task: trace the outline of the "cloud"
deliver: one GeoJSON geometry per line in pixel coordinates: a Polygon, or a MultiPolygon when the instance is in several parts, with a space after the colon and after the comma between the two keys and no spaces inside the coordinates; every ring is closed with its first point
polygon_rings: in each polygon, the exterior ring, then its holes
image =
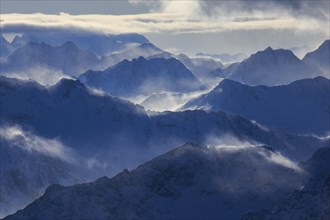
{"type": "Polygon", "coordinates": [[[281,153],[269,150],[262,148],[266,145],[252,140],[241,140],[236,137],[229,135],[225,135],[218,137],[209,137],[207,142],[209,143],[208,148],[218,150],[225,153],[233,153],[243,151],[255,151],[259,153],[264,159],[273,164],[276,164],[293,170],[298,173],[304,173],[303,169],[302,169],[293,161],[288,158],[284,157],[281,153]]]}
{"type": "Polygon", "coordinates": [[[310,1],[306,0],[292,0],[288,1],[278,0],[256,0],[234,1],[207,1],[203,0],[187,1],[180,1],[170,0],[164,1],[160,0],[142,1],[130,0],[131,4],[136,5],[145,5],[149,8],[151,12],[175,13],[195,18],[208,17],[214,18],[227,16],[242,17],[246,16],[252,18],[258,15],[265,15],[262,17],[277,17],[289,14],[295,17],[307,16],[317,18],[323,20],[329,17],[329,9],[330,5],[329,1],[319,0],[310,1]]]}
{"type": "Polygon", "coordinates": [[[33,134],[29,132],[24,131],[21,127],[16,125],[17,126],[8,126],[0,128],[0,137],[7,141],[13,146],[18,147],[22,149],[32,153],[36,152],[62,160],[68,162],[75,162],[75,161],[72,155],[73,153],[70,149],[63,145],[59,140],[55,139],[47,139],[33,134]]]}
{"type": "Polygon", "coordinates": [[[14,78],[16,78],[24,80],[33,80],[45,86],[48,86],[53,85],[63,78],[72,78],[72,77],[65,75],[62,71],[56,70],[51,69],[47,67],[38,66],[34,66],[34,67],[26,69],[23,71],[19,71],[7,72],[0,74],[7,77],[14,78]]]}
{"type": "Polygon", "coordinates": [[[267,29],[274,30],[284,30],[286,29],[300,31],[317,31],[323,33],[327,31],[328,20],[320,21],[319,17],[307,16],[294,16],[287,10],[281,11],[274,9],[272,13],[268,14],[262,11],[256,11],[241,14],[232,12],[228,16],[228,10],[223,10],[216,6],[217,13],[208,12],[213,16],[205,16],[205,9],[201,8],[201,3],[197,4],[192,1],[173,2],[169,1],[162,2],[160,11],[145,14],[125,15],[71,15],[63,13],[56,15],[48,15],[39,13],[35,14],[1,14],[1,31],[4,33],[20,33],[46,31],[63,31],[71,33],[85,34],[92,33],[102,34],[137,33],[163,33],[165,32],[174,34],[193,33],[215,33],[227,31],[244,30],[263,30],[267,29]]]}

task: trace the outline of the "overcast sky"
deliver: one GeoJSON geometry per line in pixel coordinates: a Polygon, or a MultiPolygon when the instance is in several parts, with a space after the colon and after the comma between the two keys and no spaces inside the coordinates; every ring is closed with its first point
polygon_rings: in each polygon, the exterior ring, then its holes
{"type": "Polygon", "coordinates": [[[329,0],[267,0],[235,1],[224,0],[220,1],[212,0],[205,1],[199,0],[162,0],[147,0],[143,1],[129,0],[108,1],[104,0],[95,1],[41,0],[30,1],[26,0],[1,0],[1,33],[46,30],[56,28],[80,31],[89,31],[103,33],[125,33],[136,32],[144,35],[159,47],[173,51],[187,53],[191,55],[198,52],[217,53],[236,53],[240,52],[250,54],[270,46],[274,48],[283,48],[302,47],[307,50],[315,48],[326,39],[330,39],[330,23],[329,18],[330,4],[329,0]]]}

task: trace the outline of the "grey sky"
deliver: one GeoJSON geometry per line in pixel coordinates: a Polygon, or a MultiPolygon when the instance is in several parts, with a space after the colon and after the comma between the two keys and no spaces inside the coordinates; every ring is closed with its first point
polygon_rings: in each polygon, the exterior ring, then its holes
{"type": "MultiPolygon", "coordinates": [[[[33,1],[1,0],[1,28],[4,33],[10,30],[19,30],[19,28],[46,29],[45,24],[49,21],[49,17],[40,14],[40,26],[35,17],[31,18],[34,23],[30,22],[29,17],[11,16],[5,16],[11,13],[29,14],[33,13],[54,14],[59,15],[60,11],[71,15],[92,14],[115,15],[135,15],[133,16],[122,16],[91,18],[86,18],[71,16],[71,24],[68,28],[72,29],[72,25],[81,28],[87,26],[94,30],[103,30],[107,33],[137,32],[146,36],[154,43],[164,49],[187,53],[192,55],[198,52],[219,53],[237,53],[241,52],[249,54],[270,46],[274,48],[286,48],[297,47],[314,48],[330,37],[330,25],[329,16],[330,2],[326,0],[300,0],[292,1],[270,0],[234,1],[169,0],[165,1],[156,0],[136,1],[121,0],[113,1],[100,0],[86,1],[49,0],[45,1],[37,0],[33,1]],[[89,19],[94,21],[89,23],[89,19]]],[[[63,28],[67,22],[61,15],[61,23],[54,28],[63,28]]]]}
{"type": "Polygon", "coordinates": [[[1,0],[0,2],[1,6],[0,11],[2,14],[11,13],[34,13],[57,14],[63,12],[70,14],[112,14],[116,15],[125,14],[130,14],[147,13],[150,9],[145,5],[141,4],[137,5],[133,5],[126,0],[78,0],[32,0],[1,0]]]}

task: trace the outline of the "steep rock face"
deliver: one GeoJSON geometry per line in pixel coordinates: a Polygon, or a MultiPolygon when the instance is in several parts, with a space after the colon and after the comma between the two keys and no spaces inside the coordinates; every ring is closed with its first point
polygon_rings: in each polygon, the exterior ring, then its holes
{"type": "Polygon", "coordinates": [[[237,81],[250,85],[266,85],[271,86],[281,84],[287,84],[300,79],[315,77],[321,75],[320,71],[312,66],[311,66],[300,60],[289,50],[280,49],[274,50],[269,47],[263,51],[259,51],[243,61],[235,68],[229,73],[228,78],[237,81]]]}
{"type": "Polygon", "coordinates": [[[243,216],[243,220],[265,220],[276,219],[280,220],[293,219],[291,220],[306,219],[325,220],[329,218],[330,212],[330,168],[329,164],[330,158],[330,147],[322,148],[315,152],[312,158],[303,165],[304,169],[308,172],[310,179],[303,189],[295,191],[290,194],[285,198],[276,203],[271,209],[267,209],[257,212],[251,212],[243,216]]]}
{"type": "Polygon", "coordinates": [[[164,218],[179,219],[208,219],[212,218],[237,219],[244,211],[269,204],[286,192],[299,187],[303,182],[304,176],[300,168],[290,162],[286,166],[273,159],[279,157],[286,159],[269,148],[262,146],[246,146],[241,149],[221,148],[217,149],[211,148],[203,148],[190,142],[142,165],[130,172],[126,170],[111,179],[105,177],[91,183],[65,187],[54,185],[48,188],[44,195],[23,210],[5,219],[15,219],[26,218],[41,219],[47,217],[78,219],[107,219],[111,218],[120,219],[132,218],[139,219],[149,218],[154,219],[164,218]]]}
{"type": "Polygon", "coordinates": [[[315,66],[320,69],[325,77],[330,78],[330,61],[329,63],[330,57],[330,40],[327,40],[323,42],[316,50],[306,54],[303,59],[303,61],[310,64],[315,66]]]}
{"type": "Polygon", "coordinates": [[[271,87],[261,86],[250,86],[229,80],[224,80],[215,88],[211,92],[191,100],[184,105],[181,109],[201,109],[210,112],[224,111],[230,114],[238,114],[264,125],[288,130],[292,132],[301,133],[312,133],[320,135],[325,135],[330,131],[330,127],[329,123],[330,117],[328,110],[330,106],[330,81],[322,77],[318,77],[313,79],[306,79],[297,81],[288,85],[271,87]]]}
{"type": "Polygon", "coordinates": [[[13,72],[21,72],[23,75],[25,71],[26,72],[41,69],[49,69],[54,71],[61,71],[64,75],[76,76],[89,69],[96,68],[100,63],[96,55],[91,52],[87,51],[82,51],[75,45],[71,42],[67,42],[60,46],[56,47],[52,47],[47,44],[43,43],[39,43],[29,42],[28,44],[18,49],[12,54],[1,64],[2,69],[1,71],[2,73],[13,72]]]}
{"type": "Polygon", "coordinates": [[[202,86],[193,74],[179,61],[173,58],[169,59],[158,58],[147,60],[142,57],[131,61],[125,60],[112,67],[100,72],[89,71],[81,75],[79,79],[87,85],[104,91],[112,95],[123,97],[142,95],[149,95],[156,92],[166,91],[173,92],[185,92],[199,90],[202,86]]]}

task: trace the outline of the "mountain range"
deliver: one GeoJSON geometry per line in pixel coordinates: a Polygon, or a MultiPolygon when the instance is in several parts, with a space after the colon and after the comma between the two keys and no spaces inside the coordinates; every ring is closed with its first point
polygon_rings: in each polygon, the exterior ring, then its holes
{"type": "Polygon", "coordinates": [[[29,42],[28,44],[18,49],[10,55],[8,57],[5,61],[1,63],[2,71],[1,69],[1,73],[20,72],[23,76],[25,72],[34,71],[38,71],[38,69],[48,69],[54,72],[59,71],[66,75],[73,76],[77,76],[82,73],[90,69],[97,67],[101,63],[96,55],[89,51],[83,51],[79,49],[76,45],[71,42],[67,42],[59,46],[55,47],[50,46],[44,43],[39,43],[29,42]]]}
{"type": "Polygon", "coordinates": [[[260,51],[252,55],[248,58],[243,61],[238,65],[228,74],[227,78],[250,85],[266,85],[271,86],[281,84],[286,84],[300,79],[316,77],[320,74],[319,70],[307,64],[295,56],[290,50],[279,49],[273,50],[270,46],[263,51],[260,51]]]}
{"type": "Polygon", "coordinates": [[[288,85],[275,86],[271,87],[263,86],[252,86],[241,84],[241,83],[226,79],[220,82],[218,86],[208,93],[200,96],[187,102],[181,109],[200,109],[211,112],[223,111],[230,114],[238,114],[265,126],[283,129],[297,133],[310,133],[320,135],[327,135],[330,130],[330,126],[328,122],[330,121],[330,80],[322,77],[318,77],[313,79],[305,79],[296,81],[288,85]]]}
{"type": "Polygon", "coordinates": [[[109,150],[124,146],[137,148],[141,146],[149,147],[162,145],[167,149],[172,146],[176,146],[183,142],[191,141],[204,145],[214,144],[215,140],[227,136],[243,141],[249,141],[266,144],[289,155],[301,160],[313,150],[328,143],[327,139],[276,132],[265,128],[240,116],[228,115],[222,112],[208,113],[200,111],[166,112],[153,112],[147,113],[142,107],[126,101],[90,90],[79,81],[63,79],[54,86],[47,88],[32,81],[25,81],[0,77],[1,107],[1,113],[0,124],[5,125],[18,124],[25,130],[30,130],[39,136],[49,138],[58,138],[69,147],[78,148],[80,153],[86,152],[90,156],[90,147],[109,150]]]}
{"type": "MultiPolygon", "coordinates": [[[[15,202],[18,195],[22,200],[21,207],[34,199],[49,184],[56,182],[63,184],[69,180],[60,176],[72,176],[79,180],[90,180],[103,175],[111,176],[125,168],[130,169],[187,141],[192,141],[204,146],[216,146],[221,145],[232,146],[261,143],[270,146],[292,159],[300,161],[304,159],[318,148],[329,145],[329,139],[322,139],[311,136],[290,134],[272,130],[259,125],[239,116],[228,115],[222,112],[208,113],[201,111],[167,112],[146,112],[141,106],[91,90],[78,81],[67,79],[63,79],[55,85],[48,88],[34,82],[0,77],[0,106],[1,116],[0,120],[1,128],[12,130],[12,126],[21,128],[13,141],[2,138],[1,148],[4,152],[15,153],[15,149],[24,149],[14,157],[24,162],[25,166],[20,163],[11,163],[7,166],[8,172],[2,179],[3,183],[10,183],[10,188],[6,187],[6,191],[2,206],[9,210],[14,210],[18,207],[8,207],[15,202]],[[11,180],[13,172],[20,173],[28,184],[24,189],[31,193],[20,192],[21,182],[11,180]],[[71,157],[84,163],[76,165],[61,158],[59,159],[53,155],[71,157]],[[43,168],[48,175],[40,182],[35,176],[44,175],[43,168]],[[33,150],[36,146],[38,150],[36,155],[33,150]],[[71,171],[78,166],[80,171],[71,171]]],[[[17,129],[9,134],[17,134],[17,129]]],[[[7,157],[2,161],[6,161],[12,157],[7,157]]]]}
{"type": "Polygon", "coordinates": [[[97,71],[88,71],[80,76],[79,79],[85,84],[93,88],[99,89],[115,96],[124,97],[129,97],[141,95],[149,95],[153,93],[166,91],[169,92],[187,92],[199,90],[202,88],[202,84],[198,80],[181,62],[173,58],[169,59],[159,58],[150,59],[148,60],[142,57],[140,57],[131,61],[125,60],[103,71],[95,72],[97,71]]]}
{"type": "Polygon", "coordinates": [[[316,151],[311,159],[306,162],[303,166],[310,176],[310,179],[303,189],[295,191],[289,194],[284,198],[277,202],[270,208],[254,212],[250,212],[243,216],[243,220],[252,220],[288,219],[297,220],[301,219],[322,220],[328,220],[330,213],[330,205],[329,201],[330,195],[330,170],[329,166],[330,160],[330,147],[322,148],[316,151]]]}
{"type": "MultiPolygon", "coordinates": [[[[22,210],[4,219],[15,219],[30,218],[37,219],[52,218],[89,219],[93,218],[102,219],[125,219],[129,218],[140,219],[212,219],[216,216],[225,219],[238,219],[248,210],[266,207],[290,192],[300,189],[301,185],[305,184],[314,173],[297,165],[267,146],[249,146],[209,148],[201,147],[192,143],[187,143],[181,146],[153,159],[131,171],[125,170],[112,178],[103,177],[94,182],[66,187],[59,185],[53,185],[48,188],[43,196],[22,210]]],[[[329,153],[321,158],[312,158],[311,160],[324,164],[323,158],[329,161],[329,153]]],[[[317,216],[324,216],[329,210],[320,208],[317,216]]],[[[319,200],[321,206],[328,205],[325,201],[319,200]]],[[[285,219],[282,215],[280,219],[285,219]]]]}
{"type": "Polygon", "coordinates": [[[11,44],[17,48],[23,47],[25,45],[29,42],[41,43],[43,42],[53,47],[57,47],[63,44],[68,41],[72,42],[82,50],[94,52],[98,56],[104,56],[109,54],[113,52],[123,50],[133,45],[137,45],[149,42],[147,38],[142,35],[134,33],[130,34],[123,34],[113,35],[109,34],[87,33],[75,34],[71,32],[66,32],[58,30],[58,31],[49,32],[47,31],[42,31],[31,33],[23,33],[21,36],[17,35],[13,40],[11,44]]]}
{"type": "Polygon", "coordinates": [[[102,56],[102,63],[105,68],[109,68],[108,67],[120,62],[121,61],[125,60],[125,59],[130,61],[135,58],[136,59],[140,57],[142,57],[147,58],[157,54],[163,53],[164,51],[157,47],[153,44],[149,42],[145,43],[143,43],[134,47],[130,47],[124,50],[115,52],[106,56],[102,56]]]}
{"type": "Polygon", "coordinates": [[[103,66],[108,67],[121,61],[125,59],[130,60],[130,61],[135,58],[139,58],[141,56],[149,60],[156,58],[162,58],[169,59],[174,58],[178,60],[184,64],[200,81],[204,82],[208,82],[208,77],[207,73],[219,68],[224,69],[223,64],[218,60],[208,57],[190,57],[184,54],[173,54],[163,50],[151,43],[144,43],[139,45],[135,47],[131,47],[125,50],[116,52],[102,58],[103,66]]]}
{"type": "Polygon", "coordinates": [[[282,84],[287,84],[300,79],[311,78],[319,76],[323,76],[329,79],[329,66],[328,62],[330,53],[329,40],[325,40],[321,45],[321,46],[314,51],[309,53],[301,60],[293,54],[291,50],[277,49],[275,50],[269,47],[252,55],[241,62],[232,64],[225,68],[219,68],[209,73],[210,77],[216,77],[231,79],[249,85],[263,85],[272,86],[282,84]]]}
{"type": "Polygon", "coordinates": [[[329,163],[330,82],[329,78],[330,40],[326,41],[315,50],[309,53],[301,60],[289,50],[266,48],[237,63],[223,65],[215,54],[201,54],[195,58],[182,54],[173,54],[157,47],[140,34],[107,35],[92,33],[75,34],[71,31],[40,31],[19,34],[10,43],[1,34],[0,81],[0,146],[1,150],[0,195],[0,218],[24,208],[7,219],[38,219],[53,218],[76,219],[181,219],[207,219],[221,217],[225,219],[326,219],[329,215],[330,176],[329,163]]]}
{"type": "MultiPolygon", "coordinates": [[[[160,49],[151,43],[147,42],[146,43],[130,45],[125,49],[113,52],[103,56],[97,57],[93,52],[80,49],[75,43],[69,41],[59,46],[50,46],[47,42],[36,43],[31,41],[24,45],[23,41],[21,46],[13,52],[13,45],[18,45],[17,39],[10,44],[3,38],[4,43],[2,45],[3,54],[8,54],[12,52],[8,57],[4,57],[1,61],[1,74],[13,77],[36,80],[45,84],[53,84],[63,76],[76,77],[89,70],[97,71],[109,69],[112,66],[125,60],[131,61],[140,57],[150,60],[157,57],[160,58],[171,59],[174,66],[173,59],[179,59],[191,71],[194,76],[206,83],[210,80],[206,73],[223,66],[220,62],[208,58],[191,58],[183,54],[177,55],[173,55],[160,49]],[[161,54],[169,54],[166,58],[161,54]]],[[[160,77],[156,76],[158,82],[168,75],[161,72],[165,70],[160,70],[157,74],[162,76],[160,77]]],[[[182,82],[189,85],[184,85],[183,87],[190,87],[188,86],[195,83],[189,82],[189,77],[187,77],[188,82],[182,82]]],[[[176,72],[187,72],[182,65],[176,72]]],[[[175,84],[174,80],[171,84],[175,84]]],[[[147,81],[152,79],[146,79],[147,81]]],[[[175,91],[179,91],[177,88],[175,91]]]]}

